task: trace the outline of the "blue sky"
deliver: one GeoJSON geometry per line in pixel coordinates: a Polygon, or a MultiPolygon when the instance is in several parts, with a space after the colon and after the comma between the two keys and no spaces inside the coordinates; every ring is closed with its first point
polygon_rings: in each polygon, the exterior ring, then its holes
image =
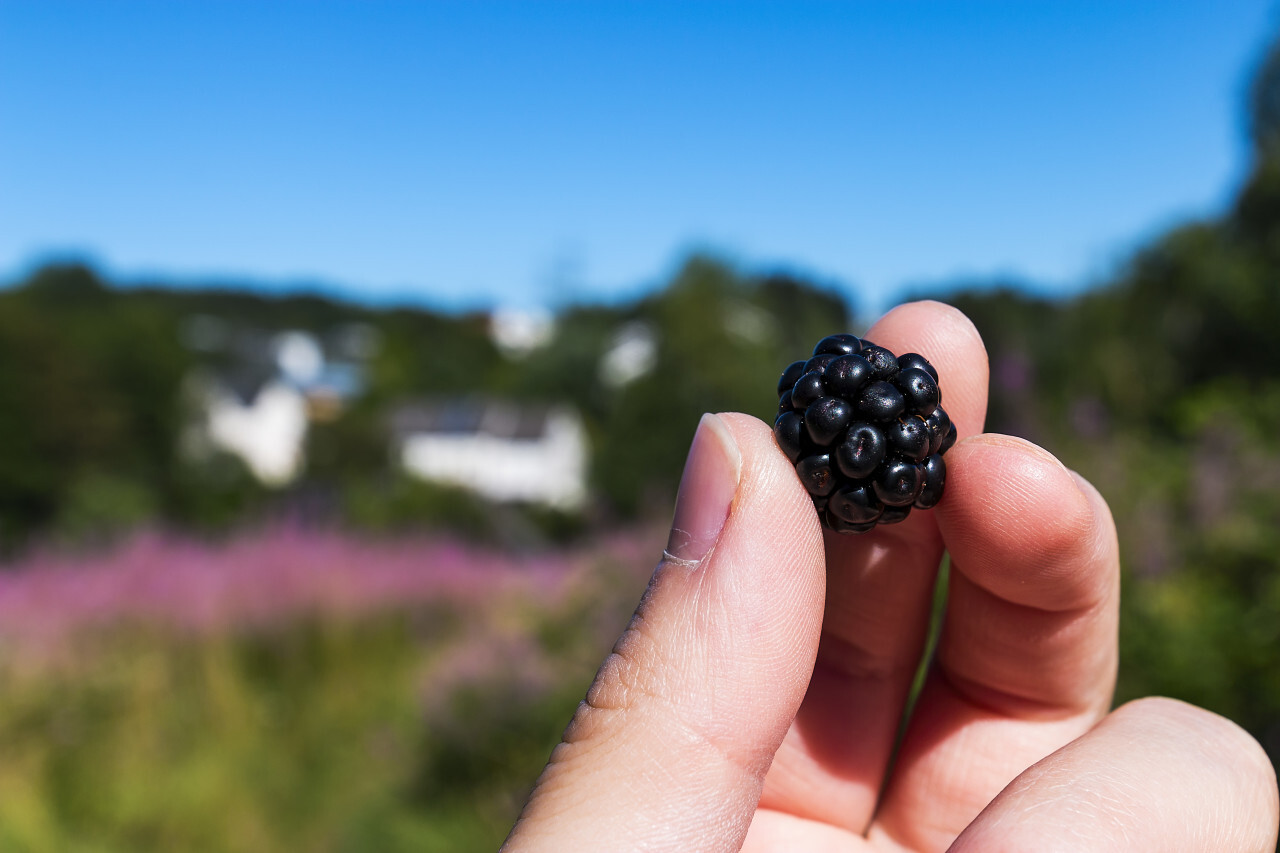
{"type": "Polygon", "coordinates": [[[958,0],[859,2],[330,2],[166,2],[0,0],[0,280],[14,281],[47,256],[84,255],[115,279],[252,281],[271,291],[316,286],[351,298],[468,307],[630,297],[661,282],[692,248],[709,248],[750,269],[787,268],[843,288],[863,311],[877,311],[920,284],[1008,276],[1032,281],[1048,292],[1068,292],[1101,279],[1137,244],[1170,224],[1219,211],[1248,167],[1241,102],[1249,74],[1277,21],[1271,0],[958,0]]]}

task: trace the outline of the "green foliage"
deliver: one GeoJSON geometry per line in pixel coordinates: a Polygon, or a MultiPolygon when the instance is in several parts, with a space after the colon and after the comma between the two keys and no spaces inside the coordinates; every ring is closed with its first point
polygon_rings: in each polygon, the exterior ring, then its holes
{"type": "Polygon", "coordinates": [[[0,295],[0,540],[11,541],[68,513],[71,504],[84,498],[85,483],[132,481],[135,493],[167,496],[177,488],[172,475],[180,413],[179,384],[189,361],[172,330],[171,319],[142,302],[120,299],[83,267],[53,267],[38,272],[26,287],[0,295]]]}
{"type": "Polygon", "coordinates": [[[656,358],[652,371],[617,389],[598,389],[604,407],[593,438],[593,483],[604,498],[624,513],[669,506],[697,420],[706,412],[743,411],[771,421],[777,407],[772,392],[781,369],[798,356],[807,354],[815,341],[830,333],[849,329],[851,321],[844,302],[834,295],[785,279],[746,280],[724,265],[708,258],[694,257],[681,270],[665,292],[638,305],[633,320],[647,325],[656,337],[656,358]]]}
{"type": "Polygon", "coordinates": [[[72,483],[55,523],[56,530],[76,542],[143,526],[160,514],[157,497],[147,483],[128,478],[99,473],[93,473],[72,483]]]}
{"type": "Polygon", "coordinates": [[[258,514],[265,503],[264,490],[247,466],[239,457],[225,451],[217,451],[194,459],[182,459],[171,473],[174,483],[169,505],[157,515],[167,522],[190,525],[206,532],[223,532],[258,514]]]}
{"type": "Polygon", "coordinates": [[[426,520],[458,535],[482,539],[493,532],[494,521],[489,505],[461,488],[425,482],[404,476],[393,476],[380,481],[366,480],[353,483],[343,494],[344,513],[357,527],[379,533],[404,532],[422,526],[426,520]]]}
{"type": "Polygon", "coordinates": [[[397,309],[382,315],[369,315],[382,334],[383,343],[372,369],[371,388],[374,398],[385,400],[402,395],[430,394],[452,396],[462,396],[485,392],[498,383],[502,362],[488,335],[486,319],[478,314],[454,318],[419,310],[397,309]]]}

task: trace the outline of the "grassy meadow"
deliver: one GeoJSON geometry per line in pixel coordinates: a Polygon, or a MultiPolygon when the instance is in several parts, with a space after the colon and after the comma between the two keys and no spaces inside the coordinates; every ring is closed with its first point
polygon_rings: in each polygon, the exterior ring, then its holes
{"type": "Polygon", "coordinates": [[[589,680],[634,605],[660,543],[658,536],[617,537],[582,549],[515,558],[438,540],[363,541],[328,533],[281,528],[214,545],[142,535],[90,559],[48,554],[32,556],[0,575],[0,832],[0,851],[459,851],[496,849],[589,680]]]}

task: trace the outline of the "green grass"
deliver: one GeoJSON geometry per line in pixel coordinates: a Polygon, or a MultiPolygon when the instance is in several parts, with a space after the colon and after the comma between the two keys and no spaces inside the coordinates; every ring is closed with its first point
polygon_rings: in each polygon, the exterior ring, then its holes
{"type": "Polygon", "coordinates": [[[81,640],[56,663],[4,667],[0,682],[0,850],[105,853],[146,850],[219,851],[457,851],[497,849],[591,674],[590,668],[573,663],[546,689],[520,692],[515,674],[501,670],[473,673],[472,681],[437,686],[446,696],[433,696],[433,678],[458,638],[434,636],[428,613],[368,615],[350,623],[304,620],[269,633],[197,637],[148,629],[116,629],[81,640]]]}

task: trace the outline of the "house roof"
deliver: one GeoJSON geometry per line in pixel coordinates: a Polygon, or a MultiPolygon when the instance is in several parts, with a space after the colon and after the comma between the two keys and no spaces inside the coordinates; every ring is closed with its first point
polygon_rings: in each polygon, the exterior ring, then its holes
{"type": "Polygon", "coordinates": [[[392,433],[398,438],[419,434],[483,435],[514,440],[534,440],[544,436],[553,407],[543,404],[519,404],[508,401],[474,398],[452,400],[422,401],[403,404],[393,409],[389,418],[392,433]]]}
{"type": "Polygon", "coordinates": [[[274,377],[274,371],[267,365],[251,363],[243,363],[217,374],[217,380],[236,397],[242,405],[252,405],[261,391],[274,377]]]}

